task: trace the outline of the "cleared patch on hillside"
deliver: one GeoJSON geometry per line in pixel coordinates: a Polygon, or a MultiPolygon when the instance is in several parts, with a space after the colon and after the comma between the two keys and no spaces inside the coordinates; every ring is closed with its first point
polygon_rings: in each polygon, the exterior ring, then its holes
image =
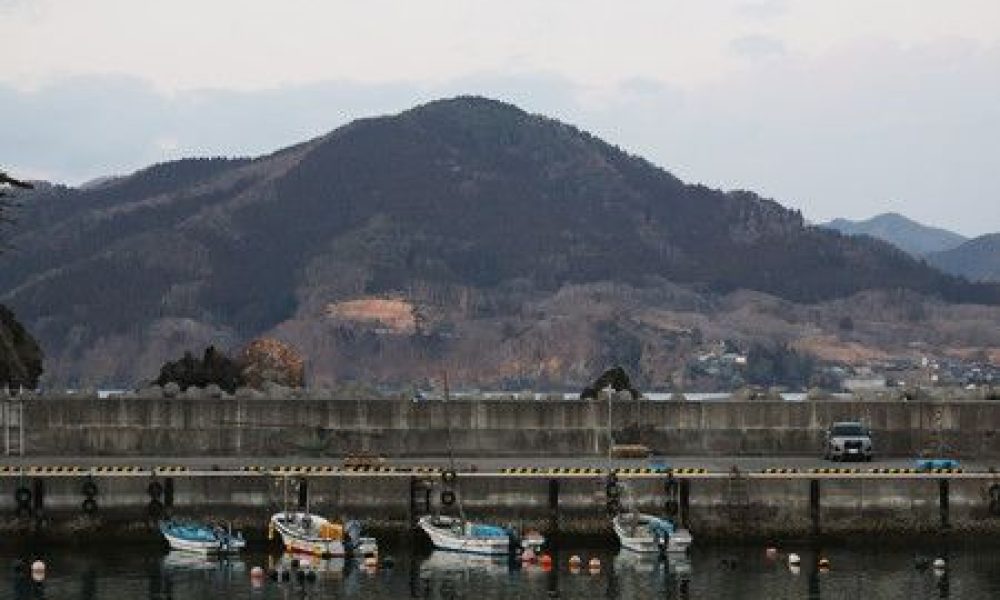
{"type": "Polygon", "coordinates": [[[797,340],[792,344],[797,350],[808,353],[824,361],[857,365],[885,359],[890,356],[886,352],[854,342],[840,340],[834,335],[814,335],[797,340]]]}
{"type": "Polygon", "coordinates": [[[328,304],[326,308],[326,315],[331,318],[375,327],[387,333],[404,334],[411,334],[416,331],[417,321],[415,306],[411,303],[401,299],[383,298],[360,298],[342,302],[328,304]]]}

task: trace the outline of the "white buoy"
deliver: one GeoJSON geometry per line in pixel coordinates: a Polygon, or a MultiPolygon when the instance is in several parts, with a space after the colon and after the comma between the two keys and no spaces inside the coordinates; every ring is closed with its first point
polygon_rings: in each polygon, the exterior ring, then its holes
{"type": "Polygon", "coordinates": [[[601,567],[601,563],[600,558],[594,557],[589,560],[588,564],[588,568],[591,574],[595,574],[600,572],[601,567]]]}
{"type": "Polygon", "coordinates": [[[569,559],[569,564],[572,568],[574,566],[579,568],[582,564],[582,560],[580,556],[576,555],[572,555],[569,559]]]}
{"type": "Polygon", "coordinates": [[[788,565],[800,565],[801,559],[799,555],[795,553],[790,553],[788,556],[788,565]]]}
{"type": "Polygon", "coordinates": [[[936,558],[933,562],[932,564],[933,568],[938,569],[945,569],[946,567],[946,563],[944,559],[942,558],[936,558]]]}
{"type": "Polygon", "coordinates": [[[795,575],[799,575],[801,571],[801,567],[800,566],[796,564],[797,565],[790,565],[789,568],[791,574],[795,575]]]}
{"type": "Polygon", "coordinates": [[[364,566],[369,569],[376,569],[378,565],[378,561],[377,557],[373,556],[367,556],[364,560],[364,566]]]}
{"type": "Polygon", "coordinates": [[[820,570],[829,570],[831,565],[830,561],[828,559],[824,558],[820,558],[818,562],[818,566],[820,570]]]}
{"type": "Polygon", "coordinates": [[[765,551],[767,557],[771,559],[775,558],[777,556],[778,552],[777,548],[773,547],[767,547],[765,551]]]}
{"type": "Polygon", "coordinates": [[[40,582],[44,580],[46,575],[46,566],[44,562],[40,560],[35,560],[31,565],[31,574],[33,581],[40,582]]]}
{"type": "Polygon", "coordinates": [[[263,568],[259,566],[256,566],[251,569],[250,573],[251,585],[254,588],[260,588],[263,584],[265,573],[263,568]]]}

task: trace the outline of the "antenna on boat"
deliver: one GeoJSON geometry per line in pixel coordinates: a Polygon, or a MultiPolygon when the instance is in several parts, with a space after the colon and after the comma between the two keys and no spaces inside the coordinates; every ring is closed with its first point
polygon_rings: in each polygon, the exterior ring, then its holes
{"type": "MultiPolygon", "coordinates": [[[[446,434],[446,442],[449,459],[449,466],[451,473],[457,475],[457,471],[455,462],[450,430],[450,419],[447,410],[447,406],[449,399],[449,388],[447,371],[443,371],[444,397],[444,411],[446,434]]],[[[456,493],[456,500],[460,518],[464,526],[466,522],[466,518],[462,499],[462,495],[459,488],[459,480],[457,476],[453,478],[453,483],[456,493]]]]}

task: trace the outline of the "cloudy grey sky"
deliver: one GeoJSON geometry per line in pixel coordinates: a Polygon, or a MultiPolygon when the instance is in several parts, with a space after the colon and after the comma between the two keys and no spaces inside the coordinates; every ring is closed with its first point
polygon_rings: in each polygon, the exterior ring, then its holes
{"type": "Polygon", "coordinates": [[[438,97],[469,93],[496,97],[575,124],[655,162],[684,179],[717,187],[753,189],[820,221],[839,216],[858,218],[892,210],[967,234],[1000,231],[1000,0],[501,0],[0,0],[0,166],[19,175],[77,183],[99,176],[124,173],[154,162],[190,155],[256,155],[318,135],[358,117],[395,112],[438,97]]]}

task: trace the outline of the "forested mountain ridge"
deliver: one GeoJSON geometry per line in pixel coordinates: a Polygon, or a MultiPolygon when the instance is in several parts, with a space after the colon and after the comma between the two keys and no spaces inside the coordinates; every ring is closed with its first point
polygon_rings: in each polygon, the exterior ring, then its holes
{"type": "MultiPolygon", "coordinates": [[[[11,304],[47,350],[52,382],[126,384],[155,375],[162,361],[198,344],[234,345],[264,333],[277,335],[303,350],[314,376],[405,380],[435,361],[461,360],[469,381],[496,381],[513,372],[537,376],[535,361],[552,380],[589,379],[592,366],[620,357],[602,355],[602,347],[628,319],[599,308],[586,315],[561,307],[563,322],[538,307],[559,305],[560,291],[607,282],[637,290],[661,290],[646,296],[657,298],[677,283],[711,296],[748,288],[796,302],[817,302],[874,289],[902,289],[957,302],[998,303],[998,288],[948,276],[882,242],[806,226],[800,214],[749,192],[723,192],[682,182],[665,171],[573,127],[486,98],[462,97],[430,103],[397,115],[357,121],[318,139],[256,159],[187,160],[161,165],[84,190],[54,186],[34,192],[23,211],[14,253],[0,258],[0,301],[11,304]],[[393,298],[412,308],[413,324],[395,333],[357,318],[343,307],[380,298],[393,298]],[[587,321],[575,350],[558,350],[561,327],[577,318],[587,321]],[[552,331],[526,344],[520,332],[543,326],[552,331]]],[[[622,346],[632,359],[644,349],[622,346]]]]}

